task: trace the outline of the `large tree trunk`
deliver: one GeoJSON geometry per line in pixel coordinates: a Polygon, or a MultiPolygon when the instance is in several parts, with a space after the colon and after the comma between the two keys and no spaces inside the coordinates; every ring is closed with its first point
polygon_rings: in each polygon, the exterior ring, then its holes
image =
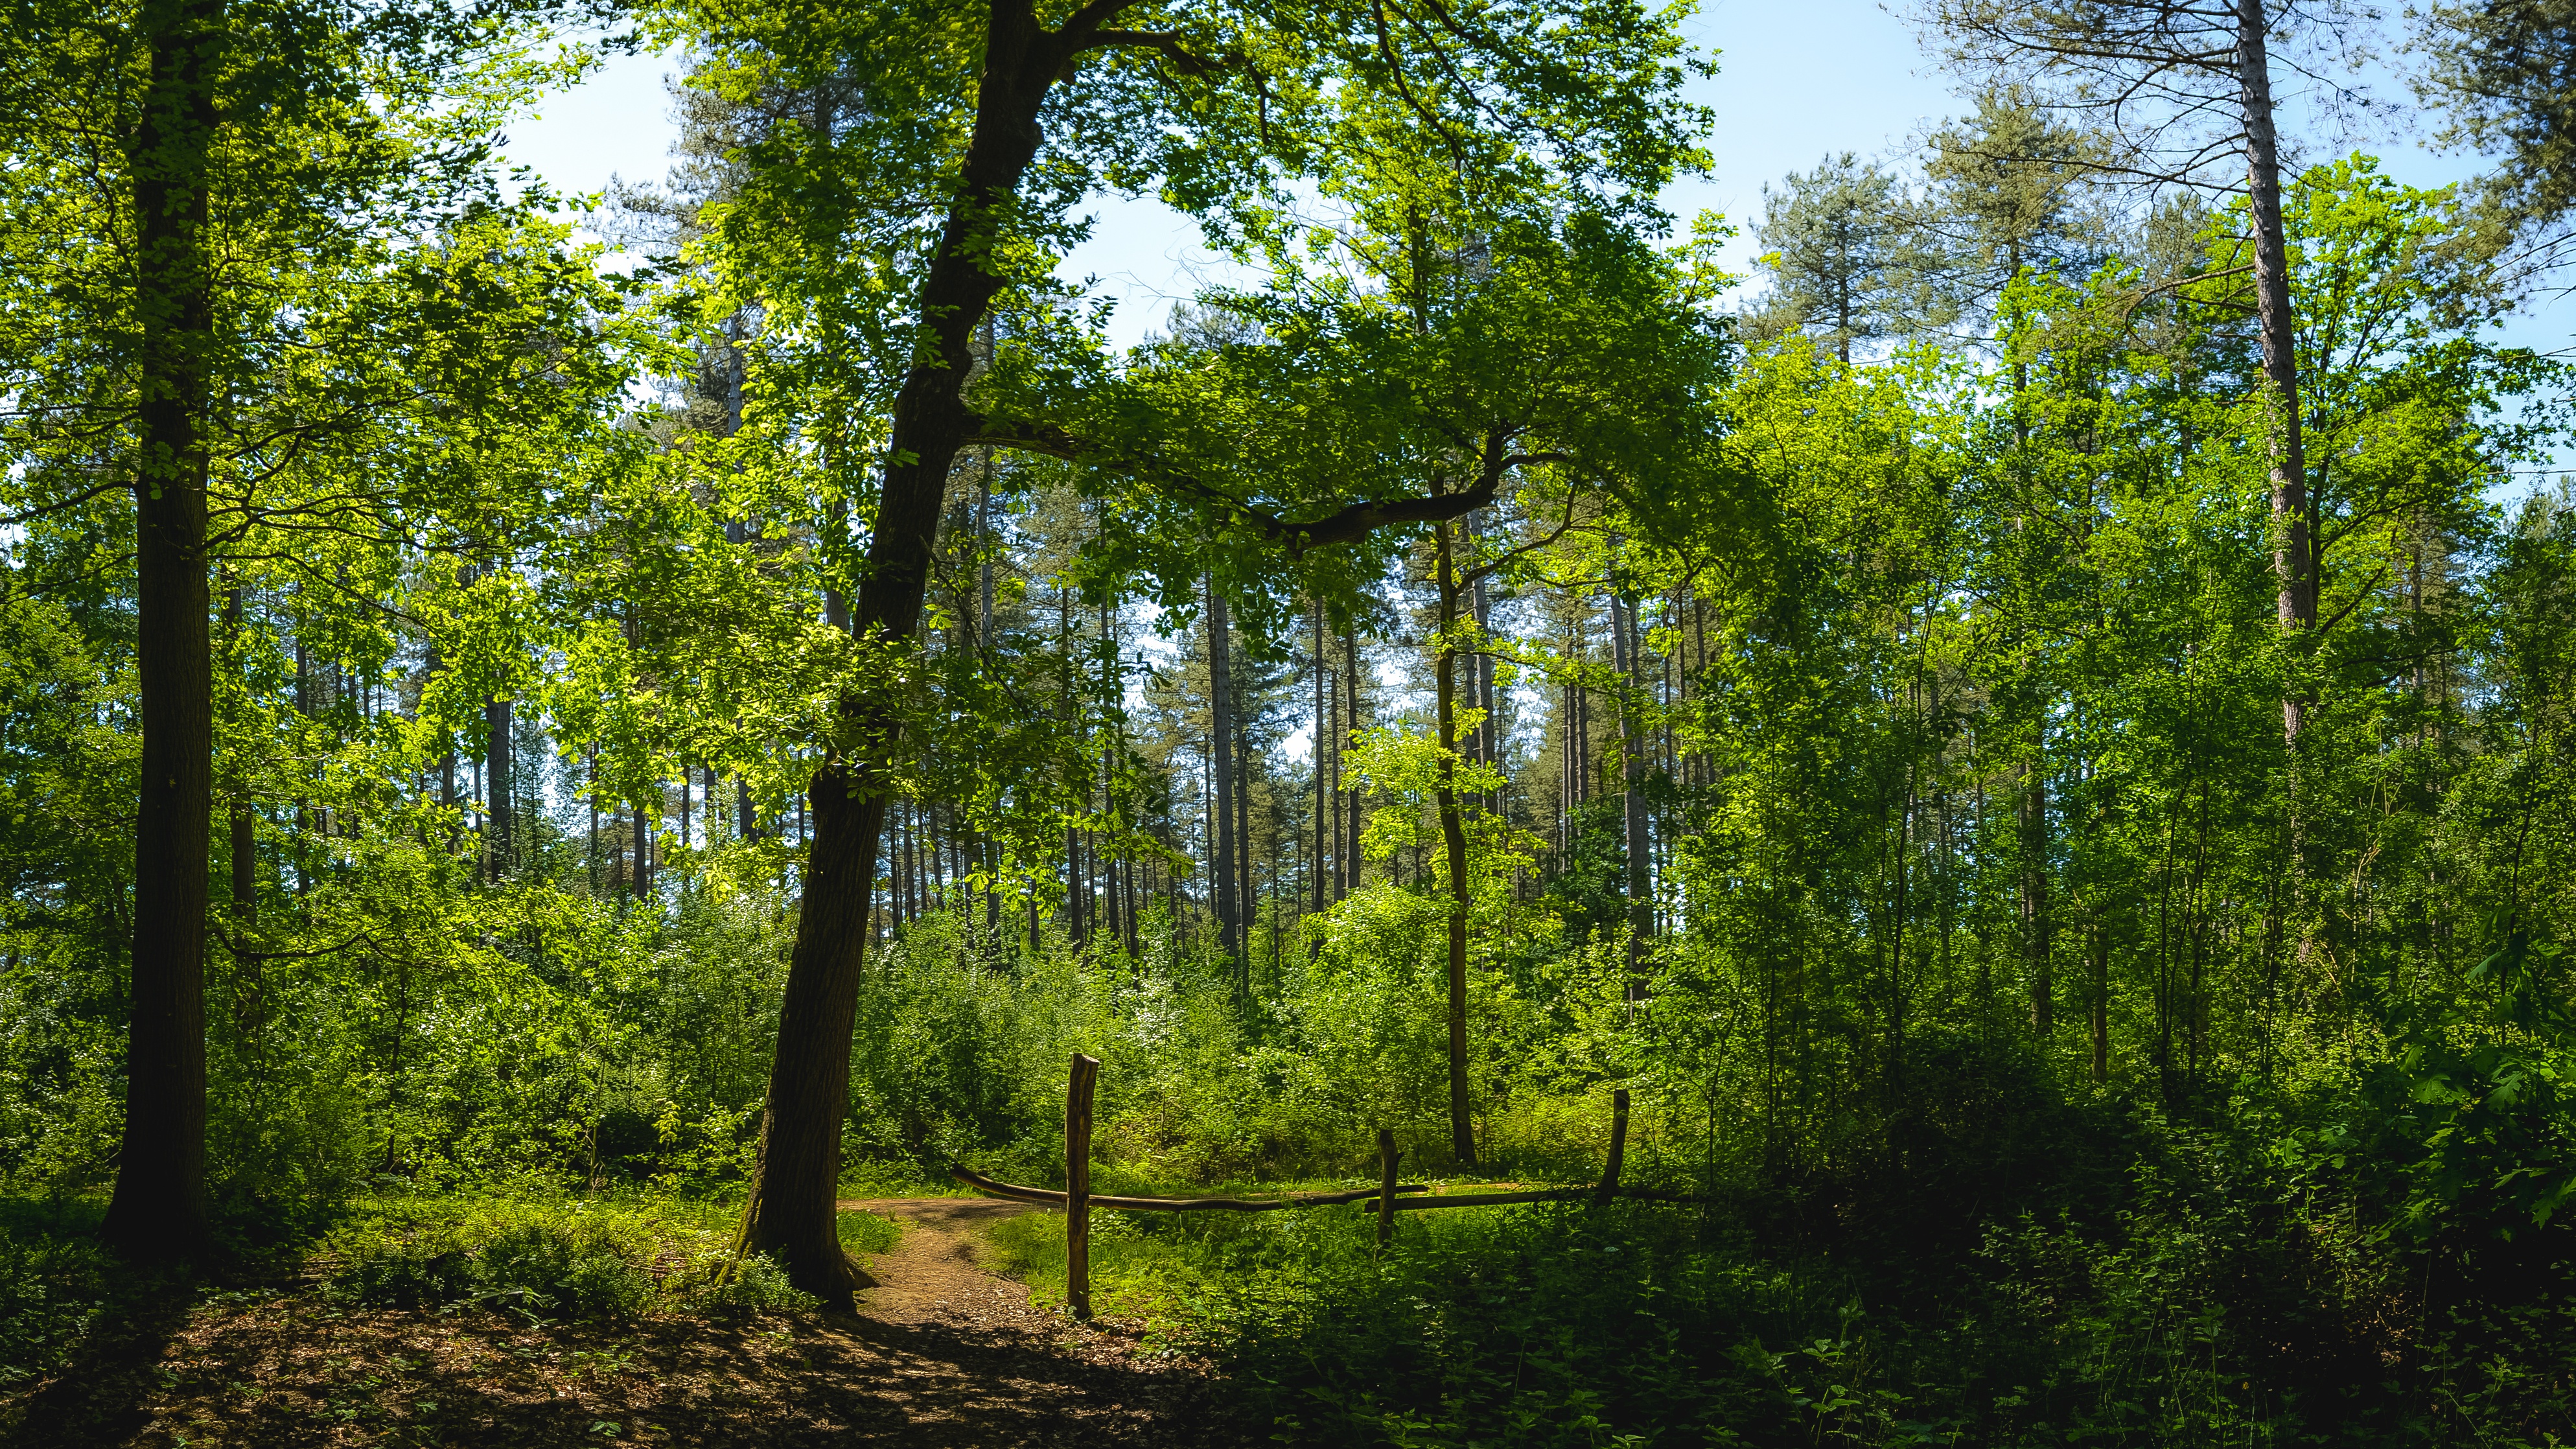
{"type": "MultiPolygon", "coordinates": [[[[2316,623],[2317,591],[2304,464],[2295,333],[2281,205],[2278,151],[2268,70],[2263,0],[2237,0],[2236,62],[2246,133],[2248,198],[2255,243],[2254,274],[2262,360],[2271,411],[2267,436],[2271,468],[2271,504],[2276,537],[2277,611],[2283,632],[2304,632],[2316,623]]],[[[2295,747],[2304,719],[2303,691],[2294,687],[2284,699],[2284,739],[2295,747]]]]}
{"type": "Polygon", "coordinates": [[[785,993],[746,1239],[750,1248],[776,1257],[797,1285],[836,1306],[846,1306],[852,1290],[871,1283],[839,1246],[835,1205],[839,1176],[839,1147],[850,1076],[850,1043],[865,940],[868,887],[885,806],[883,794],[859,794],[850,765],[834,760],[817,771],[810,792],[814,831],[785,993]]]}
{"type": "Polygon", "coordinates": [[[137,482],[138,568],[137,670],[142,734],[126,1115],[115,1190],[102,1230],[108,1243],[131,1258],[164,1259],[194,1254],[204,1243],[206,1223],[203,961],[209,872],[212,731],[204,416],[210,384],[213,286],[206,241],[212,148],[218,119],[213,89],[225,17],[222,0],[154,0],[139,13],[137,35],[149,57],[149,75],[132,152],[137,228],[135,303],[140,330],[137,482]]]}
{"type": "MultiPolygon", "coordinates": [[[[746,1243],[780,1261],[794,1285],[839,1306],[867,1279],[839,1246],[834,1205],[866,915],[896,738],[896,719],[879,702],[855,694],[841,701],[844,744],[818,768],[809,794],[814,818],[795,945],[787,977],[746,1243]]],[[[1002,284],[979,261],[1041,141],[1039,112],[1047,87],[1071,55],[1022,3],[994,5],[974,126],[956,197],[922,288],[919,313],[924,355],[907,376],[895,399],[881,496],[853,609],[853,633],[887,644],[910,640],[918,628],[947,480],[975,420],[959,393],[974,364],[972,338],[1002,284]]]]}
{"type": "Polygon", "coordinates": [[[1210,863],[1211,906],[1218,920],[1220,947],[1232,963],[1242,950],[1243,935],[1238,907],[1233,797],[1235,783],[1229,629],[1225,602],[1211,577],[1208,586],[1207,631],[1210,667],[1211,812],[1210,863]]]}
{"type": "Polygon", "coordinates": [[[1644,777],[1644,743],[1639,725],[1636,702],[1641,685],[1640,647],[1633,604],[1614,594],[1610,600],[1614,663],[1629,686],[1629,698],[1620,708],[1623,780],[1624,844],[1630,932],[1627,957],[1630,1000],[1643,999],[1648,971],[1646,958],[1647,944],[1653,934],[1653,909],[1644,777]]]}
{"type": "Polygon", "coordinates": [[[1451,899],[1446,939],[1447,1037],[1451,1129],[1455,1159],[1464,1166],[1476,1163],[1470,1107],[1466,1001],[1468,920],[1471,897],[1463,819],[1456,786],[1455,629],[1459,591],[1452,553],[1452,526],[1444,522],[1437,527],[1436,542],[1439,635],[1435,656],[1436,704],[1441,757],[1436,797],[1445,850],[1451,899]]]}
{"type": "Polygon", "coordinates": [[[505,695],[488,702],[485,711],[487,771],[486,775],[489,878],[496,883],[509,875],[515,866],[512,769],[513,700],[505,695]]]}

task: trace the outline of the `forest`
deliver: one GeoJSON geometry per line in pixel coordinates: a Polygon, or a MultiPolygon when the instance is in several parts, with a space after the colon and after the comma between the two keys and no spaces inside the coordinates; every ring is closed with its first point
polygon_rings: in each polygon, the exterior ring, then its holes
{"type": "Polygon", "coordinates": [[[2576,896],[2576,377],[2534,319],[2576,276],[2576,10],[2560,0],[2369,9],[2355,0],[1914,0],[1894,8],[1957,104],[1906,139],[1772,179],[1753,215],[1684,214],[1678,188],[1728,169],[1726,14],[1675,0],[103,0],[23,0],[0,47],[0,1430],[46,1445],[1336,1444],[1400,1446],[2558,1444],[2575,1440],[2576,896]],[[612,58],[663,56],[678,139],[664,174],[575,195],[507,159],[508,128],[612,58]],[[1065,268],[1108,198],[1152,198],[1227,262],[1123,343],[1106,293],[1065,268]],[[2418,140],[2470,179],[2419,188],[2389,151],[2418,140]]]}

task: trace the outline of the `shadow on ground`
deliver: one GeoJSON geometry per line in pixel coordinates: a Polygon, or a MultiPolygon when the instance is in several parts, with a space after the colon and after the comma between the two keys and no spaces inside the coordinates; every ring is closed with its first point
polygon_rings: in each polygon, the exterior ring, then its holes
{"type": "Polygon", "coordinates": [[[884,1303],[870,1314],[653,1319],[616,1324],[548,1325],[479,1306],[410,1311],[347,1309],[299,1289],[214,1296],[194,1307],[179,1293],[99,1333],[75,1369],[0,1402],[6,1442],[55,1449],[95,1446],[415,1446],[728,1445],[1043,1446],[1154,1445],[1185,1449],[1247,1442],[1224,1422],[1218,1385],[1194,1362],[1136,1356],[1134,1338],[1112,1326],[1081,1329],[1027,1304],[1024,1290],[975,1269],[968,1236],[994,1208],[934,1207],[878,1265],[884,1303]]]}

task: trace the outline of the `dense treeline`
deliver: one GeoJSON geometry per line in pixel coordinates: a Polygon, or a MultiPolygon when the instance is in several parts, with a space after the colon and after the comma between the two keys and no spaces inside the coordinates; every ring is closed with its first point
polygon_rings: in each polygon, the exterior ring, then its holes
{"type": "Polygon", "coordinates": [[[687,60],[673,173],[606,199],[593,245],[493,170],[485,139],[588,57],[552,47],[584,15],[151,2],[104,17],[41,6],[0,50],[10,148],[0,290],[0,1181],[55,1210],[106,1200],[106,1239],[130,1259],[199,1259],[300,1237],[369,1195],[643,1191],[740,1200],[743,1242],[827,1301],[860,1283],[831,1208],[841,1182],[977,1163],[1032,1178],[1059,1170],[1064,1053],[1102,1055],[1102,1172],[1165,1185],[1372,1174],[1378,1127],[1428,1172],[1585,1178],[1613,1085],[1639,1101],[1635,1173],[1700,1205],[1497,1218],[1367,1262],[1289,1225],[1152,1239],[1203,1286],[1192,1331],[1277,1392],[1276,1424],[1406,1442],[1593,1442],[1593,1432],[1914,1442],[2212,1441],[2229,1434],[2472,1442],[2569,1433],[2563,1204],[2576,1190],[2567,945],[2576,911],[2576,494],[2553,479],[2566,370],[2493,334],[2551,272],[2567,191],[2547,7],[2411,17],[2422,88],[2499,167],[2482,187],[2415,189],[2333,137],[2275,136],[2273,85],[2320,74],[2368,17],[2290,8],[1925,6],[1974,108],[1889,157],[1833,156],[1766,193],[1758,277],[1724,275],[1720,218],[1678,228],[1656,198],[1713,159],[1677,14],[1633,6],[779,10],[667,5],[628,18],[687,60]],[[1244,266],[1126,352],[1053,269],[1100,189],[1156,190],[1244,266]]]}

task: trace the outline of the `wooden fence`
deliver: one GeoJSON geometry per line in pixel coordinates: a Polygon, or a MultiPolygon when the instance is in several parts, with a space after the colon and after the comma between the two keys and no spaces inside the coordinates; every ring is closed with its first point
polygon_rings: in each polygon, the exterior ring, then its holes
{"type": "Polygon", "coordinates": [[[1092,1194],[1089,1189],[1093,1094],[1100,1062],[1078,1052],[1071,1059],[1065,1117],[1065,1190],[1059,1191],[998,1182],[957,1163],[950,1168],[955,1179],[992,1196],[1065,1208],[1068,1218],[1067,1303],[1075,1318],[1091,1317],[1088,1275],[1089,1213],[1093,1207],[1124,1211],[1186,1212],[1201,1211],[1257,1212],[1373,1202],[1380,1244],[1392,1241],[1395,1212],[1403,1211],[1583,1200],[1607,1202],[1615,1197],[1675,1202],[1696,1200],[1687,1195],[1620,1185],[1630,1106],[1629,1092],[1625,1088],[1614,1090],[1610,1143],[1604,1174],[1596,1185],[1507,1192],[1433,1195],[1425,1184],[1397,1182],[1398,1151],[1391,1130],[1377,1132],[1381,1172],[1379,1187],[1331,1193],[1289,1193],[1273,1198],[1164,1198],[1092,1194]]]}

